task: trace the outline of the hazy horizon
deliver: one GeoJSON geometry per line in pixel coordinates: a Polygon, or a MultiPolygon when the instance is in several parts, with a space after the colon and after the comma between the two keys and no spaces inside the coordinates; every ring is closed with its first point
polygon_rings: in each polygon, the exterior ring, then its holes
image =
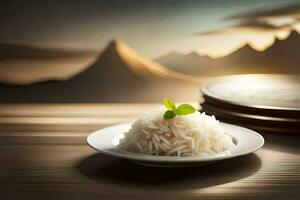
{"type": "MultiPolygon", "coordinates": [[[[225,52],[242,44],[245,39],[245,35],[236,36],[232,39],[226,35],[221,36],[201,36],[196,34],[230,26],[236,23],[236,20],[224,20],[226,17],[240,13],[248,12],[254,9],[262,9],[275,6],[287,5],[298,1],[268,0],[262,2],[258,0],[252,1],[239,1],[235,0],[225,1],[196,1],[192,0],[186,1],[143,1],[143,2],[131,0],[119,1],[107,1],[95,0],[87,2],[78,1],[77,3],[66,1],[41,1],[43,2],[34,1],[28,2],[10,1],[0,7],[0,21],[2,28],[0,35],[0,42],[11,42],[35,44],[54,47],[67,47],[83,49],[94,49],[101,50],[112,39],[122,39],[143,55],[149,58],[154,58],[165,54],[171,51],[186,52],[195,50],[201,53],[209,53],[213,54],[219,50],[225,52]]],[[[270,33],[259,36],[259,40],[270,40],[270,33]]]]}

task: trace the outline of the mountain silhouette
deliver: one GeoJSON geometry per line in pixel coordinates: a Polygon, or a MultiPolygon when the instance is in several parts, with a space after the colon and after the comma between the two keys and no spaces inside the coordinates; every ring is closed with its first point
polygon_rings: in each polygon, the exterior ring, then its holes
{"type": "Polygon", "coordinates": [[[198,55],[195,53],[185,55],[178,53],[171,53],[156,59],[157,62],[169,68],[182,73],[200,76],[207,76],[222,75],[246,73],[285,73],[300,74],[300,64],[298,52],[300,51],[300,36],[296,31],[292,31],[289,36],[284,40],[275,39],[275,41],[273,45],[264,51],[257,51],[247,44],[229,55],[219,58],[212,58],[205,56],[198,55]]]}
{"type": "Polygon", "coordinates": [[[15,86],[17,85],[0,84],[0,89],[1,93],[0,102],[99,102],[137,102],[139,101],[146,102],[160,101],[164,96],[168,96],[177,100],[192,100],[197,98],[197,89],[198,84],[186,81],[185,79],[190,77],[168,69],[161,65],[147,59],[137,53],[123,42],[119,40],[112,40],[92,65],[88,67],[81,73],[69,80],[61,81],[48,81],[29,85],[15,86]]]}
{"type": "MultiPolygon", "coordinates": [[[[174,79],[198,82],[194,77],[179,73],[171,70],[140,55],[132,49],[126,44],[120,40],[112,40],[107,47],[102,53],[96,64],[104,67],[100,68],[89,67],[91,68],[76,78],[83,77],[87,73],[97,74],[97,78],[99,78],[99,74],[103,74],[103,70],[108,74],[114,74],[114,77],[119,80],[126,79],[130,80],[131,79],[141,78],[146,79],[174,79]],[[102,73],[93,72],[96,70],[102,73]]],[[[88,77],[92,77],[89,74],[88,77]]]]}
{"type": "Polygon", "coordinates": [[[197,75],[207,75],[211,73],[210,71],[215,69],[219,66],[217,62],[212,62],[212,58],[211,58],[207,56],[202,56],[194,52],[193,52],[186,54],[181,54],[176,52],[172,52],[168,54],[157,59],[156,60],[156,61],[173,70],[183,73],[196,76],[195,75],[195,71],[197,75]],[[198,72],[202,73],[198,74],[198,72]]]}

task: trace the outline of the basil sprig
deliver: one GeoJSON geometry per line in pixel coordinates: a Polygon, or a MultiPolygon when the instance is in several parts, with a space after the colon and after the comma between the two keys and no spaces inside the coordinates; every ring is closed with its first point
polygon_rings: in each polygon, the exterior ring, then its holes
{"type": "Polygon", "coordinates": [[[171,100],[169,98],[165,97],[163,101],[164,106],[168,109],[167,110],[163,115],[164,119],[171,119],[175,117],[177,115],[187,115],[195,112],[197,110],[194,107],[188,104],[182,104],[177,107],[176,107],[175,103],[171,100]]]}

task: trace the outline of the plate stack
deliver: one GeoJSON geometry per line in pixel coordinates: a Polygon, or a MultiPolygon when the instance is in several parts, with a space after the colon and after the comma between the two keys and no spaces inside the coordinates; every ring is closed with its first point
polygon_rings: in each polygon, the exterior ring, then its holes
{"type": "Polygon", "coordinates": [[[300,78],[296,76],[280,75],[238,75],[234,76],[227,76],[216,79],[204,85],[201,90],[203,95],[204,102],[201,103],[202,111],[210,115],[214,115],[221,121],[236,124],[256,130],[260,131],[279,132],[300,133],[300,78]]]}

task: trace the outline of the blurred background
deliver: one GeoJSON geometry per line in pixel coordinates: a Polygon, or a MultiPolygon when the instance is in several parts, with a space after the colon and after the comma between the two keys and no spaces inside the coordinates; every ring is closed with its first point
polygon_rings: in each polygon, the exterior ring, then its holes
{"type": "Polygon", "coordinates": [[[190,101],[199,100],[199,85],[211,78],[223,75],[259,73],[277,74],[300,74],[300,59],[298,55],[300,51],[300,2],[289,0],[254,0],[250,1],[232,0],[163,0],[147,0],[143,1],[133,0],[91,0],[87,1],[71,0],[45,0],[41,1],[33,0],[21,1],[11,0],[2,2],[0,9],[0,102],[159,102],[165,95],[177,101],[190,101]]]}

